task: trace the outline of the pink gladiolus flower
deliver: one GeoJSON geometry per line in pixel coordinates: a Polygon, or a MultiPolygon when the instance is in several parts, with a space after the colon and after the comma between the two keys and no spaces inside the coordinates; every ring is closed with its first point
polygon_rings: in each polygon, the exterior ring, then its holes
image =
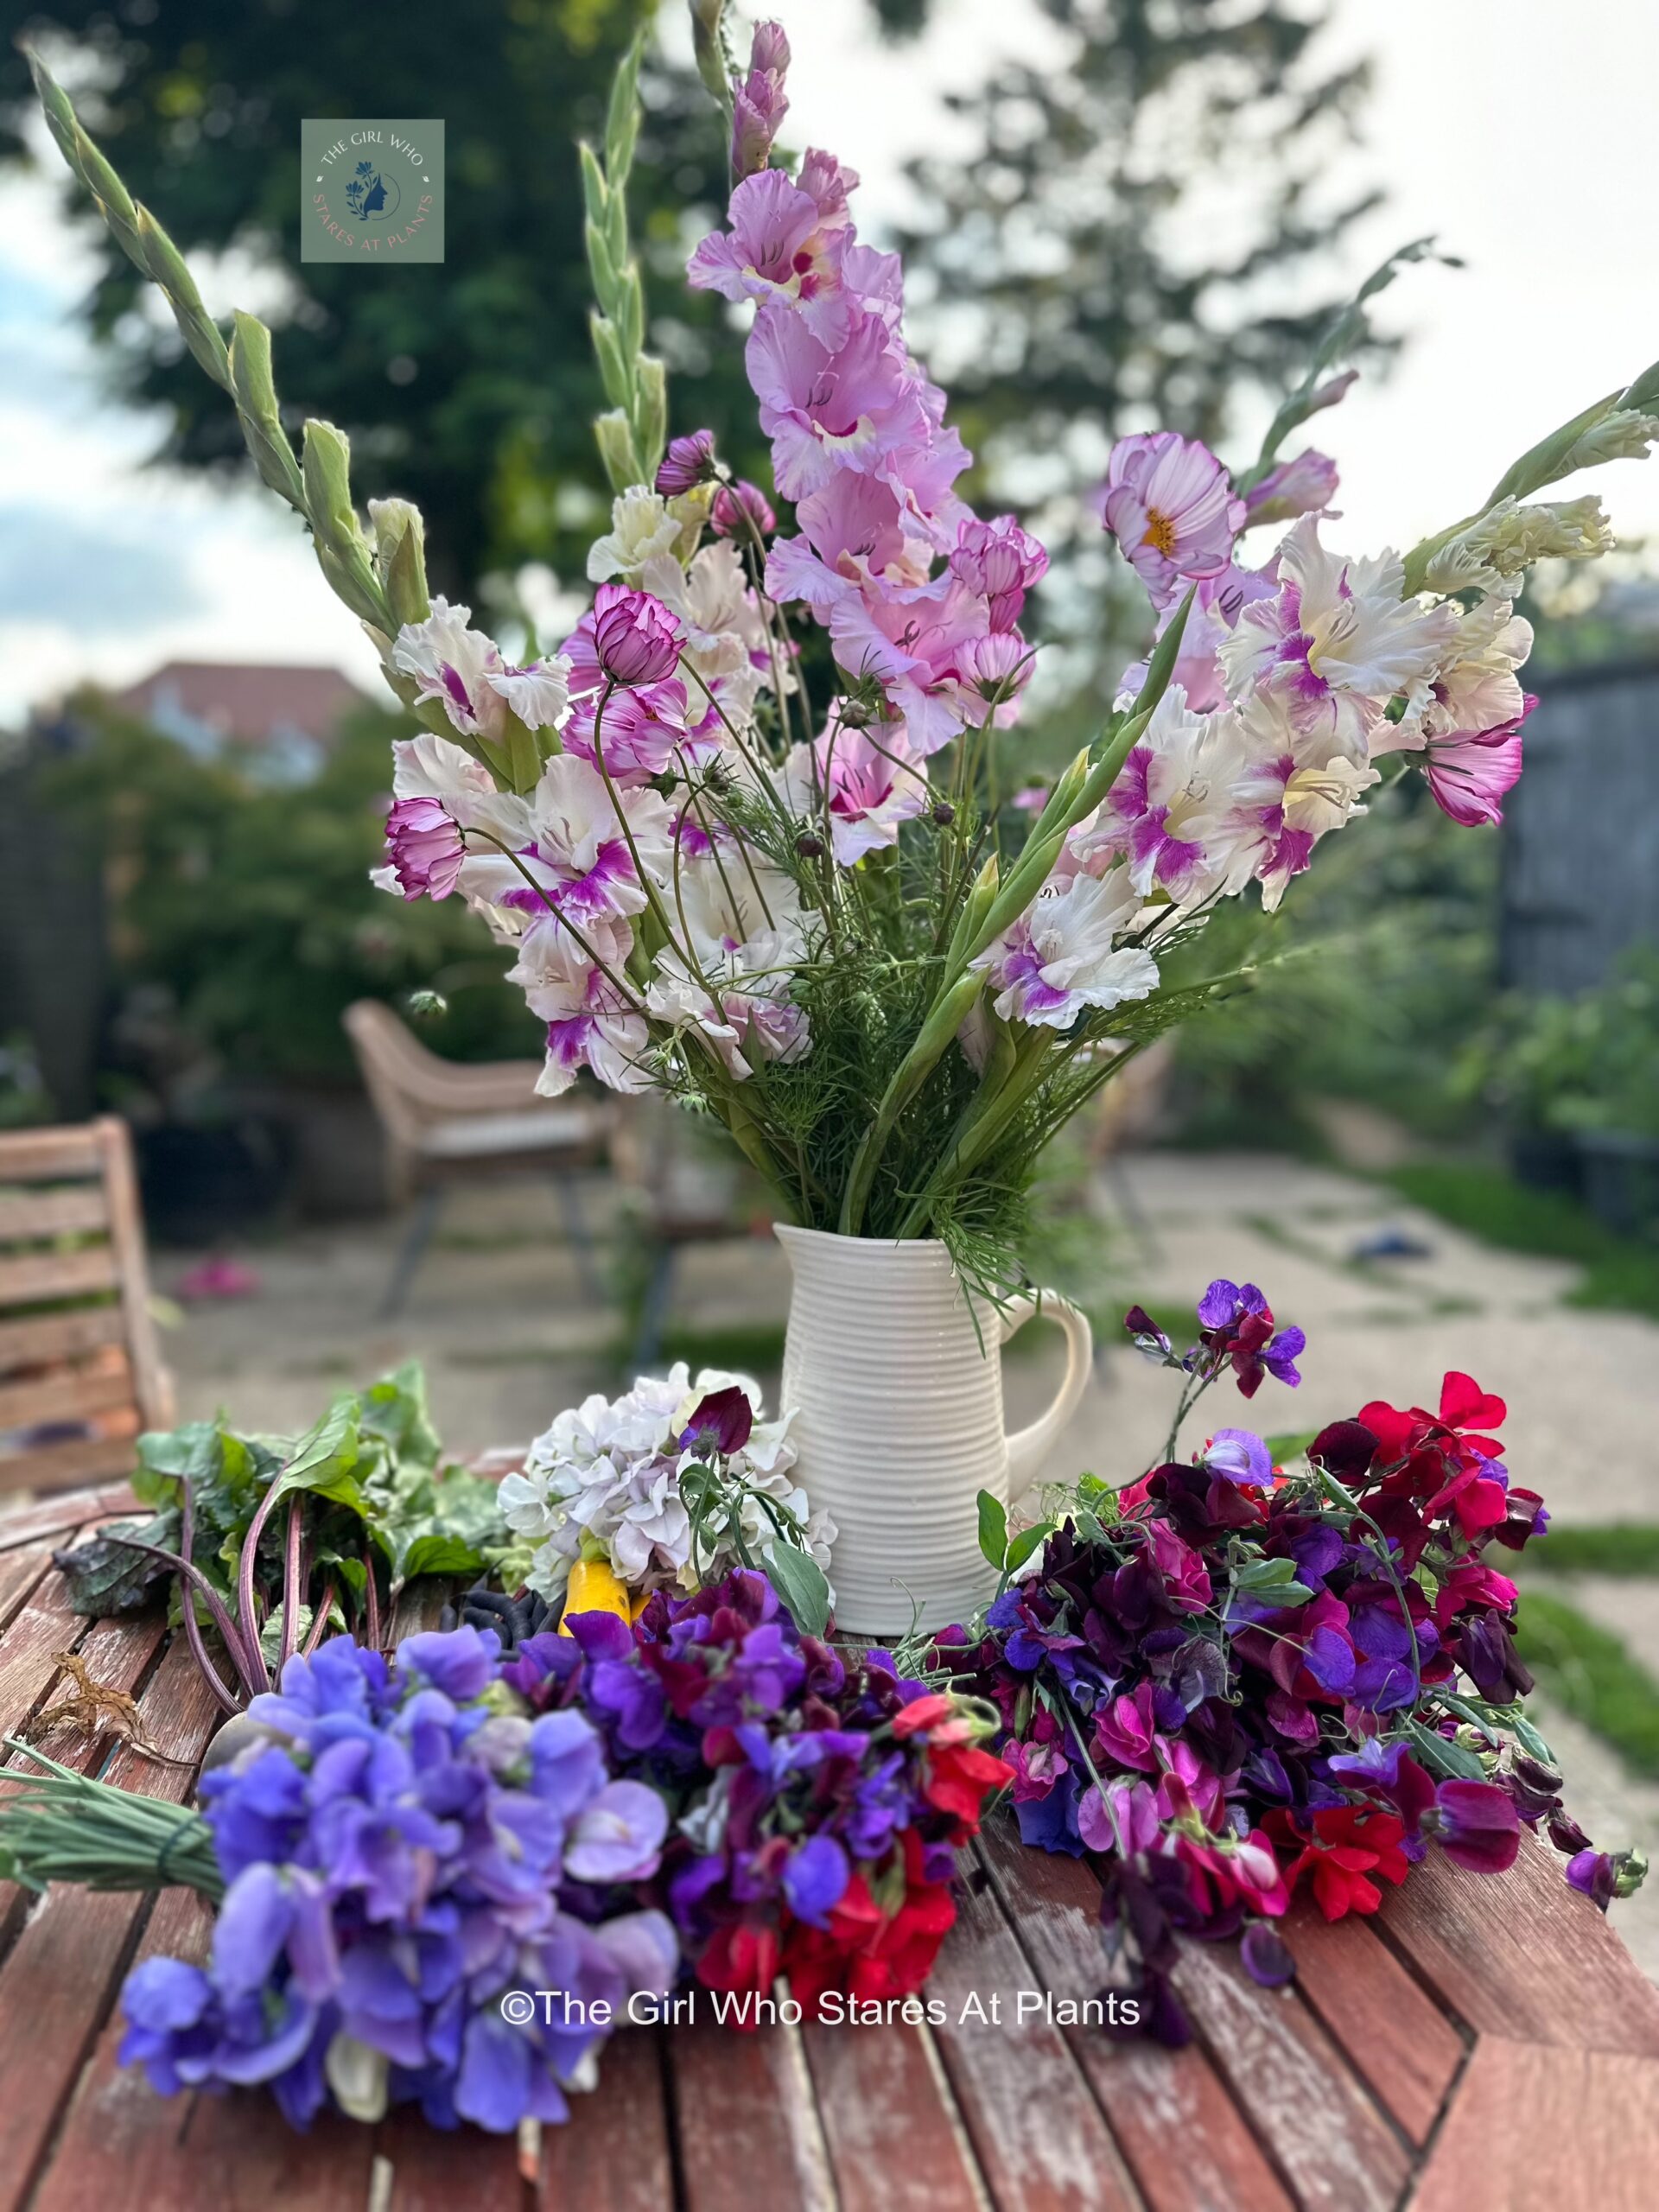
{"type": "Polygon", "coordinates": [[[629,688],[658,683],[672,676],[685,640],[683,627],[669,608],[650,594],[616,584],[601,584],[594,599],[592,637],[599,667],[613,683],[629,688]]]}
{"type": "Polygon", "coordinates": [[[777,519],[774,511],[761,489],[746,479],[731,485],[723,485],[715,492],[711,513],[712,526],[717,536],[742,539],[753,533],[766,538],[777,530],[777,519]]]}
{"type": "Polygon", "coordinates": [[[746,346],[746,365],[759,399],[761,427],[773,442],[774,480],[784,497],[797,500],[828,484],[839,468],[874,474],[888,454],[911,444],[925,444],[932,428],[907,359],[881,316],[859,310],[842,345],[831,347],[815,336],[801,317],[775,307],[763,307],[746,346]]]}
{"type": "Polygon", "coordinates": [[[798,317],[818,341],[834,347],[848,335],[855,302],[842,284],[842,232],[826,228],[817,200],[791,181],[782,170],[763,168],[735,187],[729,207],[730,231],[710,233],[696,247],[687,266],[692,288],[714,290],[737,302],[748,298],[798,317]]]}
{"type": "Polygon", "coordinates": [[[963,523],[949,564],[953,574],[989,605],[989,628],[997,633],[1013,630],[1020,618],[1027,592],[1046,574],[1049,563],[1046,550],[1008,515],[987,522],[974,519],[963,523]]]}
{"type": "Polygon", "coordinates": [[[734,115],[730,158],[733,175],[741,180],[766,167],[772,146],[789,106],[783,86],[791,54],[783,27],[774,22],[764,22],[754,27],[748,74],[734,90],[734,115]]]}
{"type": "Polygon", "coordinates": [[[895,719],[903,719],[916,750],[928,756],[950,741],[969,721],[960,671],[965,650],[971,641],[988,635],[987,605],[948,574],[925,588],[890,597],[868,592],[850,595],[832,608],[830,626],[837,663],[855,682],[871,678],[880,684],[895,719]]]}
{"type": "Polygon", "coordinates": [[[1518,780],[1522,770],[1522,725],[1538,702],[1535,695],[1525,695],[1522,713],[1510,721],[1481,732],[1457,732],[1427,738],[1423,768],[1434,801],[1451,819],[1465,827],[1501,823],[1503,798],[1518,780]]]}
{"type": "Polygon", "coordinates": [[[654,488],[666,499],[685,494],[711,478],[715,470],[715,435],[705,428],[671,441],[654,480],[654,488]]]}
{"type": "Polygon", "coordinates": [[[386,848],[390,864],[406,902],[424,896],[441,900],[452,893],[466,855],[461,829],[442,803],[435,798],[418,797],[396,800],[387,816],[386,848]]]}
{"type": "Polygon", "coordinates": [[[1155,601],[1161,606],[1184,582],[1217,575],[1229,565],[1235,540],[1245,520],[1245,503],[1233,495],[1227,471],[1205,445],[1172,432],[1135,435],[1118,441],[1109,458],[1103,518],[1155,601]]]}

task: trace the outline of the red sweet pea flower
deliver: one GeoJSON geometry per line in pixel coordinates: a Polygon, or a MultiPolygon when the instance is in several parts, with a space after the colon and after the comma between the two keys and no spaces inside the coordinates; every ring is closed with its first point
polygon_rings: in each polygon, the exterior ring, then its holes
{"type": "Polygon", "coordinates": [[[905,1891],[896,1911],[887,1916],[872,1895],[862,1872],[855,1872],[824,1929],[794,1922],[789,1927],[782,1961],[793,1994],[810,2018],[819,2018],[819,1999],[831,1989],[857,1999],[903,1998],[918,1991],[931,1970],[943,1938],[955,1921],[956,1907],[947,1885],[923,1881],[923,1846],[914,1828],[903,1834],[905,1891]]]}
{"type": "Polygon", "coordinates": [[[1313,1815],[1313,1836],[1309,1838],[1298,1828],[1291,1815],[1281,1809],[1270,1814],[1264,1824],[1281,1847],[1300,1851],[1285,1872],[1286,1888],[1292,1891],[1304,1872],[1310,1872],[1315,1898],[1328,1922],[1341,1918],[1351,1910],[1369,1915],[1376,1911],[1382,1897],[1376,1877],[1396,1885],[1404,1880],[1409,1864],[1400,1847],[1405,1834],[1404,1823],[1395,1815],[1361,1805],[1322,1808],[1313,1815]]]}
{"type": "Polygon", "coordinates": [[[1363,1408],[1357,1419],[1378,1440],[1378,1457],[1385,1465],[1408,1459],[1427,1446],[1456,1444],[1459,1459],[1496,1459],[1502,1457],[1502,1446],[1496,1440],[1471,1431],[1500,1427],[1508,1416],[1504,1401],[1483,1391],[1470,1376],[1452,1370],[1445,1375],[1438,1417],[1418,1407],[1403,1412],[1376,1401],[1363,1408]]]}
{"type": "Polygon", "coordinates": [[[986,1796],[1006,1786],[1014,1777],[1014,1769],[995,1755],[967,1745],[931,1745],[924,1794],[929,1804],[957,1821],[959,1833],[953,1840],[960,1841],[977,1832],[982,1805],[986,1796]]]}
{"type": "MultiPolygon", "coordinates": [[[[778,1930],[769,1917],[751,1921],[743,1918],[718,1928],[697,1961],[696,1977],[709,1987],[719,1991],[763,1995],[770,1992],[779,1968],[780,1949],[778,1930]]],[[[733,2017],[739,2025],[751,2024],[735,2012],[733,2017]]]]}

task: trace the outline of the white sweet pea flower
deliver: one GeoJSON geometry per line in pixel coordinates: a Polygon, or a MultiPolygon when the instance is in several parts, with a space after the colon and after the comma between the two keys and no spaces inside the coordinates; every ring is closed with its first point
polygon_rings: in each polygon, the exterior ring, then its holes
{"type": "Polygon", "coordinates": [[[652,488],[639,485],[622,493],[613,500],[613,529],[593,543],[587,559],[588,581],[596,583],[617,579],[638,587],[645,567],[655,556],[672,554],[681,535],[682,523],[669,512],[664,498],[652,488]]]}

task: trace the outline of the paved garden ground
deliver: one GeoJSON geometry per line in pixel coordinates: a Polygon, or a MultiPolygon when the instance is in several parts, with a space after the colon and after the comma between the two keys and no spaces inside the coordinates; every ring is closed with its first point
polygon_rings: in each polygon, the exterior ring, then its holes
{"type": "MultiPolygon", "coordinates": [[[[1659,1328],[1631,1314],[1592,1313],[1562,1303],[1577,1274],[1573,1266],[1490,1250],[1401,1205],[1382,1187],[1274,1155],[1135,1155],[1101,1192],[1103,1274],[1117,1302],[1188,1306],[1214,1274],[1255,1281],[1309,1338],[1302,1388],[1293,1395],[1268,1383],[1249,1416],[1263,1429],[1312,1429],[1376,1397],[1433,1405],[1444,1369],[1459,1366],[1509,1401],[1511,1471],[1545,1495],[1561,1524],[1659,1520],[1659,1328]],[[1362,1248],[1388,1230],[1422,1250],[1415,1256],[1365,1259],[1362,1248]]],[[[534,1185],[507,1185],[456,1197],[403,1316],[388,1325],[372,1318],[400,1230],[391,1223],[305,1232],[245,1255],[259,1274],[258,1295],[190,1307],[168,1340],[186,1416],[227,1406],[243,1423],[283,1429],[309,1421],[337,1383],[364,1379],[412,1353],[425,1360],[439,1427],[457,1449],[527,1439],[563,1406],[615,1379],[620,1323],[586,1297],[550,1192],[534,1185]]],[[[1158,1453],[1169,1408],[1164,1378],[1122,1345],[1109,1344],[1053,1465],[1057,1477],[1086,1467],[1126,1478],[1158,1453]]],[[[787,1304],[788,1271],[771,1239],[761,1234],[685,1255],[671,1319],[680,1330],[753,1332],[775,1327],[787,1304]]],[[[1550,1716],[1582,1819],[1603,1846],[1639,1841],[1659,1864],[1659,1786],[1634,1782],[1597,1737],[1550,1716]]],[[[1659,1674],[1659,1581],[1598,1579],[1552,1585],[1659,1674]]],[[[1052,1390],[1061,1364],[1058,1337],[1032,1323],[1030,1351],[1007,1363],[1010,1422],[1030,1419],[1052,1390]]],[[[1619,1910],[1619,1925],[1649,1972],[1659,1978],[1659,1877],[1650,1895],[1619,1910]]],[[[162,1290],[177,1284],[188,1262],[159,1259],[162,1290]]],[[[594,1225],[606,1229],[606,1192],[589,1192],[594,1225]]]]}

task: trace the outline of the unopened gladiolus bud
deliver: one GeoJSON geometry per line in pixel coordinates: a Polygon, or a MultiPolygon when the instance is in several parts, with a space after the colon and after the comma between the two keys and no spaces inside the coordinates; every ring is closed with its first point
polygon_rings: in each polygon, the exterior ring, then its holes
{"type": "Polygon", "coordinates": [[[655,490],[668,499],[687,493],[712,477],[715,471],[715,438],[712,430],[703,429],[672,440],[655,477],[655,490]]]}
{"type": "Polygon", "coordinates": [[[770,537],[777,529],[776,514],[763,492],[747,479],[732,485],[721,485],[715,494],[711,521],[716,535],[731,537],[770,537]]]}
{"type": "Polygon", "coordinates": [[[386,819],[386,847],[390,864],[406,902],[424,896],[441,900],[452,893],[466,855],[460,827],[437,798],[416,796],[395,802],[386,819]]]}
{"type": "Polygon", "coordinates": [[[753,34],[748,73],[734,89],[731,164],[734,179],[741,181],[767,167],[772,146],[789,106],[783,84],[791,57],[787,39],[780,25],[767,21],[757,26],[753,34]]]}
{"type": "Polygon", "coordinates": [[[375,535],[373,568],[393,613],[403,626],[425,622],[430,613],[424,563],[423,518],[417,508],[400,498],[369,501],[369,512],[375,535]]]}
{"type": "Polygon", "coordinates": [[[670,609],[650,594],[613,584],[601,586],[594,604],[594,648],[601,668],[613,683],[628,689],[660,681],[674,673],[684,640],[684,632],[670,609]]]}

